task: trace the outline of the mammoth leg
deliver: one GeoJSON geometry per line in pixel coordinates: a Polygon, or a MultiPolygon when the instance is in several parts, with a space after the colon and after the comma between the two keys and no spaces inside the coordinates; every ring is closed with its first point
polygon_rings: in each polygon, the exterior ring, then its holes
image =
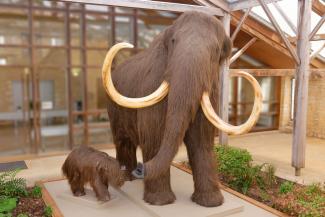
{"type": "MultiPolygon", "coordinates": [[[[174,202],[176,198],[173,192],[172,191],[170,181],[170,169],[168,169],[168,171],[164,173],[160,176],[156,178],[152,179],[145,179],[144,182],[144,197],[143,199],[148,203],[154,205],[164,205],[169,204],[174,202]]],[[[148,161],[154,157],[156,153],[151,150],[149,151],[145,149],[143,149],[143,154],[144,162],[148,161]]],[[[154,146],[148,146],[151,148],[154,146]]]]}
{"type": "Polygon", "coordinates": [[[96,175],[90,183],[95,193],[98,200],[103,201],[109,201],[110,199],[110,195],[108,189],[108,185],[103,183],[99,175],[96,175]]]}
{"type": "Polygon", "coordinates": [[[126,178],[126,179],[130,180],[130,181],[134,179],[131,173],[137,166],[136,147],[129,138],[125,138],[125,136],[123,139],[119,139],[115,142],[116,146],[116,158],[119,162],[122,167],[122,165],[126,166],[127,173],[126,178]]]}
{"type": "Polygon", "coordinates": [[[191,199],[198,204],[203,206],[210,207],[218,206],[222,204],[224,200],[218,185],[218,181],[216,172],[216,168],[215,155],[213,149],[214,135],[215,131],[213,127],[205,118],[201,109],[200,109],[197,114],[194,122],[190,126],[185,136],[184,141],[187,149],[189,161],[191,167],[193,172],[194,186],[194,192],[192,195],[191,199]]]}

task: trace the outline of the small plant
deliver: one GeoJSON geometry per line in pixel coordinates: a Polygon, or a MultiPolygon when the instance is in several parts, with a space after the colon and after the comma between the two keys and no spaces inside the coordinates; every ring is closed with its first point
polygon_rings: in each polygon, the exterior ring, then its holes
{"type": "Polygon", "coordinates": [[[47,205],[44,210],[44,216],[47,217],[52,217],[52,215],[53,211],[51,206],[47,205]]]}
{"type": "Polygon", "coordinates": [[[13,209],[17,206],[17,199],[15,198],[4,198],[0,199],[0,214],[5,215],[6,215],[10,214],[13,209]]]}
{"type": "Polygon", "coordinates": [[[269,201],[270,200],[270,196],[266,191],[262,191],[260,192],[260,196],[262,200],[263,201],[269,201]]]}
{"type": "Polygon", "coordinates": [[[282,183],[279,188],[279,193],[282,194],[286,194],[293,191],[294,185],[294,183],[287,181],[286,181],[282,183]]]}
{"type": "Polygon", "coordinates": [[[42,188],[41,187],[36,185],[35,188],[34,186],[30,193],[33,198],[41,198],[42,196],[42,188]]]}
{"type": "Polygon", "coordinates": [[[270,164],[265,164],[264,170],[265,174],[265,182],[267,186],[272,186],[272,185],[277,183],[276,176],[275,177],[275,172],[276,170],[274,166],[270,164]]]}
{"type": "Polygon", "coordinates": [[[323,192],[321,187],[320,184],[313,184],[308,186],[307,186],[305,190],[305,194],[309,195],[320,194],[323,192]]]}
{"type": "Polygon", "coordinates": [[[16,197],[27,196],[26,184],[26,180],[22,178],[16,178],[17,173],[21,170],[11,170],[13,171],[8,171],[1,174],[0,175],[0,195],[10,197],[16,197]]]}
{"type": "Polygon", "coordinates": [[[5,213],[0,213],[0,217],[12,217],[12,214],[10,213],[3,214],[5,213]]]}
{"type": "Polygon", "coordinates": [[[264,165],[257,165],[253,166],[252,163],[253,160],[252,157],[248,151],[232,147],[226,146],[216,146],[215,151],[218,161],[218,172],[226,179],[225,181],[233,188],[245,194],[248,192],[252,185],[257,184],[260,188],[264,189],[265,185],[265,181],[261,171],[264,165]]]}
{"type": "Polygon", "coordinates": [[[18,217],[28,217],[28,215],[24,213],[22,213],[17,216],[18,217]]]}

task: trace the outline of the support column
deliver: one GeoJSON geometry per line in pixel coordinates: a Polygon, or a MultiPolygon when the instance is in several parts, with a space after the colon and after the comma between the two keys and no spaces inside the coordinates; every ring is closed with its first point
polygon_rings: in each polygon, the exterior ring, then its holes
{"type": "MultiPolygon", "coordinates": [[[[220,64],[219,73],[219,115],[224,121],[228,122],[229,116],[228,112],[229,102],[229,59],[227,59],[221,66],[220,64]]],[[[230,36],[230,20],[231,18],[229,13],[225,13],[225,15],[221,18],[227,35],[230,36]]],[[[228,143],[228,135],[220,130],[219,131],[219,144],[223,145],[227,145],[228,143]]]]}
{"type": "Polygon", "coordinates": [[[41,141],[40,110],[40,106],[39,85],[39,75],[35,68],[36,62],[35,57],[34,36],[34,32],[33,11],[33,2],[34,1],[30,0],[28,2],[28,17],[29,39],[29,58],[31,75],[32,85],[32,89],[33,113],[33,139],[31,148],[31,152],[34,154],[38,153],[41,141]]]}
{"type": "Polygon", "coordinates": [[[68,146],[71,151],[74,145],[73,134],[74,136],[73,122],[74,118],[73,117],[73,111],[72,82],[71,68],[72,63],[71,56],[71,40],[70,19],[70,3],[66,3],[65,8],[65,42],[67,59],[66,60],[67,85],[68,93],[68,100],[67,104],[68,108],[68,127],[69,131],[68,136],[68,146]]]}
{"type": "Polygon", "coordinates": [[[298,0],[298,24],[297,47],[297,54],[300,62],[296,67],[296,75],[295,96],[294,119],[293,134],[292,157],[292,166],[295,167],[295,175],[300,176],[301,172],[301,168],[305,168],[305,159],[306,137],[307,116],[308,94],[309,69],[309,52],[310,48],[309,35],[310,31],[311,7],[311,0],[298,0]]]}
{"type": "Polygon", "coordinates": [[[82,4],[81,7],[81,54],[83,73],[83,118],[84,124],[83,128],[84,136],[84,143],[81,145],[89,145],[89,133],[88,114],[88,85],[87,81],[88,75],[88,70],[87,65],[88,67],[87,60],[87,49],[86,28],[86,13],[85,4],[82,4]]]}

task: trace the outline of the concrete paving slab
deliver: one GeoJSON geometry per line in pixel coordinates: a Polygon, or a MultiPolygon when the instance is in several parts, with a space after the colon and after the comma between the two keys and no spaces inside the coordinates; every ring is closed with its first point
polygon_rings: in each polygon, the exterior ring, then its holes
{"type": "Polygon", "coordinates": [[[143,206],[147,209],[153,211],[156,215],[161,217],[182,216],[184,215],[184,211],[186,210],[186,217],[201,217],[205,216],[210,217],[219,217],[228,216],[235,213],[243,211],[244,208],[242,204],[232,201],[230,195],[226,194],[225,197],[225,202],[222,206],[218,207],[208,208],[200,206],[190,200],[190,197],[194,190],[193,183],[191,175],[180,170],[174,167],[171,167],[171,182],[172,188],[177,198],[175,203],[169,205],[163,206],[153,206],[146,203],[142,200],[143,194],[143,182],[139,180],[132,182],[128,182],[123,186],[122,191],[125,195],[137,204],[143,206]]]}
{"type": "MultiPolygon", "coordinates": [[[[89,188],[85,188],[85,191],[86,195],[78,197],[76,197],[71,193],[70,189],[66,189],[62,194],[58,194],[58,197],[63,199],[69,201],[80,204],[82,204],[86,206],[91,207],[98,209],[104,208],[110,204],[108,203],[112,203],[113,200],[117,199],[117,194],[114,188],[114,193],[110,192],[110,197],[111,197],[110,201],[104,202],[98,201],[93,190],[89,188]]],[[[66,185],[66,182],[63,183],[61,183],[66,185]]]]}
{"type": "Polygon", "coordinates": [[[229,145],[240,148],[247,149],[252,155],[255,162],[260,164],[263,163],[270,163],[276,167],[276,175],[282,178],[303,184],[324,183],[325,179],[325,140],[316,138],[307,137],[306,156],[306,164],[302,172],[301,176],[295,176],[294,168],[291,165],[292,139],[292,134],[282,133],[278,131],[270,131],[268,132],[251,133],[237,136],[231,136],[229,139],[229,145]]]}
{"type": "Polygon", "coordinates": [[[172,187],[177,198],[176,202],[172,204],[163,206],[153,206],[146,203],[142,200],[143,194],[143,184],[142,180],[138,180],[131,182],[127,182],[121,189],[117,190],[113,188],[109,188],[110,193],[114,195],[114,199],[106,203],[98,202],[95,197],[94,193],[87,191],[88,195],[81,197],[73,197],[66,180],[57,181],[45,183],[46,188],[57,204],[64,216],[69,217],[73,217],[94,216],[98,217],[105,216],[145,216],[166,217],[177,216],[198,217],[219,217],[230,216],[236,213],[242,212],[244,208],[243,204],[238,201],[233,200],[233,196],[223,191],[225,198],[225,203],[219,207],[208,208],[197,205],[190,200],[190,196],[193,191],[193,183],[191,175],[172,167],[171,171],[172,181],[172,187]]]}

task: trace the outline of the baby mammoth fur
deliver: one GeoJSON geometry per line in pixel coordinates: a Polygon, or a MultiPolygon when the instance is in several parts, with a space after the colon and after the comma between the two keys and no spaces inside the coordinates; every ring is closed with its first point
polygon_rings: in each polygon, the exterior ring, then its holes
{"type": "Polygon", "coordinates": [[[63,174],[66,176],[69,182],[72,192],[76,196],[81,196],[85,195],[84,185],[89,182],[94,191],[98,200],[102,201],[106,201],[110,200],[110,195],[108,189],[109,184],[117,188],[121,187],[124,183],[125,171],[121,170],[119,162],[115,158],[111,157],[106,153],[96,150],[90,147],[81,147],[73,150],[69,155],[62,166],[63,174]]]}

